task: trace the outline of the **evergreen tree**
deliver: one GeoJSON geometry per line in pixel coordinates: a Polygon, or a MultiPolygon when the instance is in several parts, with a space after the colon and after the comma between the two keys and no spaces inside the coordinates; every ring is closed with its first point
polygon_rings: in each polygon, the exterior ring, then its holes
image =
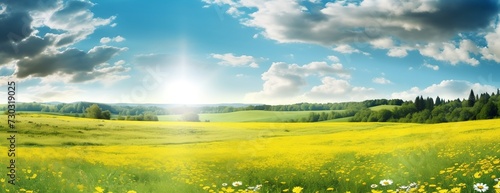
{"type": "Polygon", "coordinates": [[[476,98],[472,89],[471,88],[470,94],[468,100],[468,107],[473,107],[475,103],[476,99],[476,98]]]}
{"type": "Polygon", "coordinates": [[[418,95],[415,99],[415,103],[414,101],[415,105],[415,106],[417,110],[418,111],[422,110],[420,109],[421,105],[421,102],[419,97],[418,95]]]}
{"type": "Polygon", "coordinates": [[[441,100],[439,96],[438,95],[435,102],[435,106],[438,106],[442,104],[441,100]]]}
{"type": "Polygon", "coordinates": [[[428,97],[427,98],[425,101],[425,109],[427,109],[431,111],[433,110],[434,106],[434,102],[432,98],[428,97]]]}

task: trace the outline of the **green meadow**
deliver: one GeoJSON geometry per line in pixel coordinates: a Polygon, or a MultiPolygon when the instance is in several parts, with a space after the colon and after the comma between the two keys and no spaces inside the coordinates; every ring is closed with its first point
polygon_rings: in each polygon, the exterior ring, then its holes
{"type": "MultiPolygon", "coordinates": [[[[268,192],[272,193],[287,192],[446,192],[476,192],[474,186],[481,182],[489,186],[487,192],[495,192],[500,174],[499,119],[490,120],[435,124],[326,122],[307,123],[247,122],[144,122],[91,119],[42,114],[20,114],[17,119],[16,185],[10,185],[8,175],[0,178],[1,192],[104,192],[123,193],[146,192],[268,192]]],[[[7,152],[8,140],[0,140],[1,151],[7,152]]],[[[10,161],[5,152],[1,159],[6,164],[10,161]]],[[[0,172],[7,174],[7,167],[2,167],[0,172]]],[[[6,126],[1,126],[2,132],[6,132],[6,126]]]]}

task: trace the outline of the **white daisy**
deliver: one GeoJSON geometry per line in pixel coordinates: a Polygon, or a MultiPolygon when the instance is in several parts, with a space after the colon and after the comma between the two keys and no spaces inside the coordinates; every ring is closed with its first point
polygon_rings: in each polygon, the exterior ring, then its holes
{"type": "Polygon", "coordinates": [[[373,188],[377,188],[379,186],[376,184],[371,184],[371,186],[369,187],[373,188]]]}
{"type": "Polygon", "coordinates": [[[482,183],[477,183],[473,185],[474,190],[475,190],[479,192],[486,192],[488,189],[489,188],[486,184],[482,183]]]}
{"type": "Polygon", "coordinates": [[[381,180],[380,183],[382,186],[386,186],[394,184],[393,183],[393,181],[389,179],[383,179],[385,180],[381,180]]]}
{"type": "Polygon", "coordinates": [[[227,183],[222,183],[223,188],[224,187],[228,185],[227,183]]]}
{"type": "Polygon", "coordinates": [[[242,182],[240,181],[236,181],[231,184],[235,187],[242,185],[242,182]]]}

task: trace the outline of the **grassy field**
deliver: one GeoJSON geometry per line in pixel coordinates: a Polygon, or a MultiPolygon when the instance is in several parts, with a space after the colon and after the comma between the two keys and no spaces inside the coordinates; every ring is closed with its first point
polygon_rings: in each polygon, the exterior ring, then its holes
{"type": "MultiPolygon", "coordinates": [[[[308,117],[310,112],[324,112],[328,113],[332,111],[328,110],[324,111],[272,111],[254,110],[252,111],[240,111],[227,113],[199,114],[200,119],[201,121],[210,120],[210,122],[283,122],[288,121],[292,119],[299,119],[303,117],[308,117]]],[[[180,115],[162,115],[158,116],[160,121],[177,121],[182,120],[180,115]]]]}
{"type": "MultiPolygon", "coordinates": [[[[254,110],[252,111],[241,111],[226,113],[215,113],[199,114],[200,120],[203,121],[208,120],[211,122],[285,122],[293,119],[298,120],[304,117],[308,117],[310,112],[320,113],[323,112],[330,113],[332,110],[318,111],[272,111],[254,110]]],[[[169,121],[169,122],[182,120],[181,115],[158,115],[159,121],[169,121]]],[[[396,105],[379,105],[381,106],[370,107],[370,109],[376,111],[380,110],[385,109],[391,110],[399,106],[396,105]]],[[[348,122],[350,117],[344,118],[329,120],[325,122],[348,122]]],[[[341,112],[344,110],[334,110],[337,112],[341,112]]]]}
{"type": "MultiPolygon", "coordinates": [[[[364,123],[331,122],[315,123],[218,123],[148,122],[108,121],[35,114],[18,115],[17,154],[17,186],[7,184],[6,167],[1,167],[0,192],[65,192],[111,192],[115,193],[172,192],[176,193],[207,192],[268,192],[272,193],[287,192],[302,192],[306,193],[323,192],[394,192],[403,185],[410,192],[475,192],[473,184],[484,183],[490,188],[485,192],[498,192],[496,178],[500,177],[500,120],[492,120],[438,124],[364,123]],[[393,181],[385,186],[381,182],[385,178],[393,181]]],[[[7,165],[7,140],[0,140],[1,160],[7,165]]],[[[6,126],[1,126],[2,131],[7,137],[6,126]]],[[[5,116],[1,120],[6,123],[5,116]]]]}
{"type": "Polygon", "coordinates": [[[383,109],[392,110],[396,108],[397,107],[401,107],[398,105],[380,105],[378,106],[370,107],[371,110],[378,111],[383,109]]]}

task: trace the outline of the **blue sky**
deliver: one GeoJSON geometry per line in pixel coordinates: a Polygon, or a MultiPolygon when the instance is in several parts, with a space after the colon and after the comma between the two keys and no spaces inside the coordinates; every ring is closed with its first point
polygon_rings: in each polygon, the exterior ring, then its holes
{"type": "Polygon", "coordinates": [[[82,1],[50,0],[3,1],[0,5],[0,75],[4,86],[7,80],[18,81],[18,100],[40,102],[59,101],[63,102],[86,101],[116,103],[253,103],[284,104],[302,102],[332,102],[355,101],[378,98],[399,98],[410,100],[420,95],[450,99],[467,97],[471,88],[479,92],[494,92],[500,85],[500,33],[499,21],[500,5],[498,1],[455,0],[452,7],[447,0],[419,0],[407,2],[395,0],[333,1],[305,0],[202,0],[168,1],[104,0],[82,1]]]}

